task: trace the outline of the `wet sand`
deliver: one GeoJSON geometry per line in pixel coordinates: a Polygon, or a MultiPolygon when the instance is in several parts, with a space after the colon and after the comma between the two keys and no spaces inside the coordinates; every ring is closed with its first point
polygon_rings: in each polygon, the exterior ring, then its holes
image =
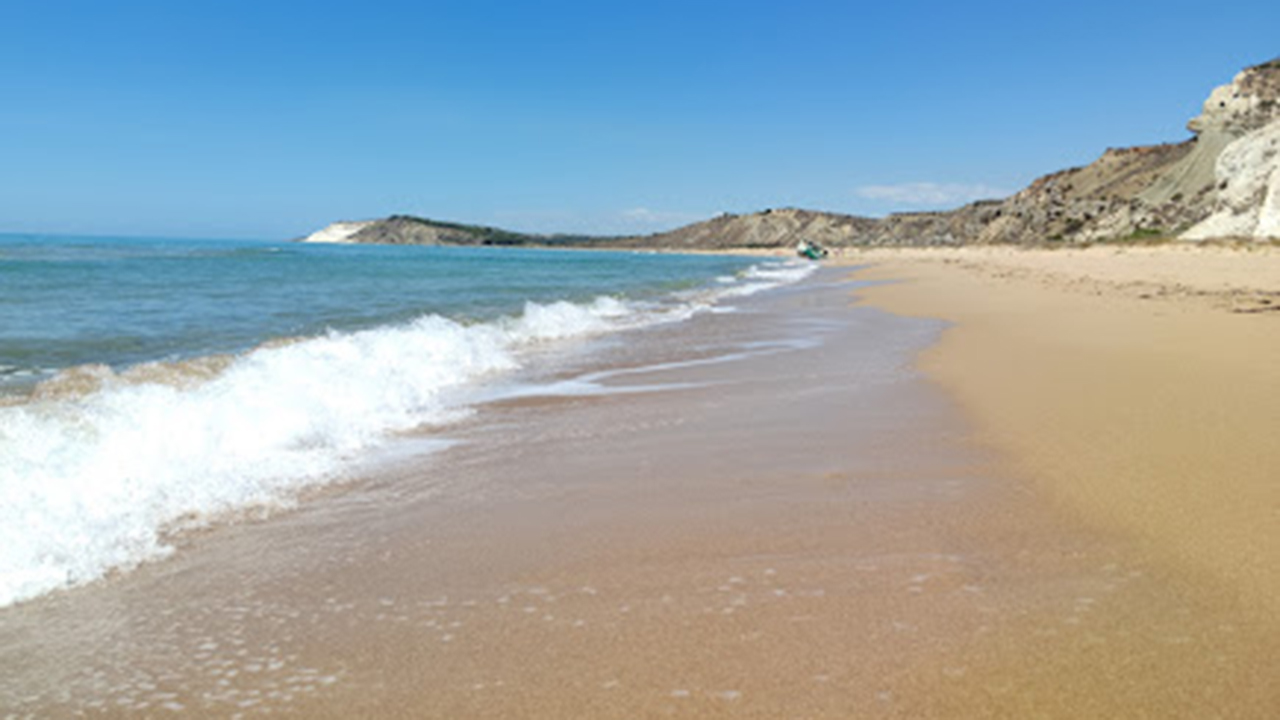
{"type": "MultiPolygon", "coordinates": [[[[942,324],[895,317],[857,303],[844,271],[834,268],[803,286],[743,303],[743,311],[652,330],[553,367],[564,378],[595,378],[604,391],[516,398],[491,404],[465,424],[444,431],[458,446],[371,470],[345,487],[307,500],[294,511],[185,538],[175,556],[105,582],[0,612],[0,716],[381,717],[1265,717],[1280,704],[1274,684],[1276,635],[1262,585],[1227,585],[1174,553],[1155,552],[1142,534],[1068,502],[977,410],[962,385],[938,368],[967,324],[950,330],[922,366],[943,388],[913,369],[917,353],[938,339],[942,324]]],[[[876,271],[921,280],[872,290],[874,302],[904,305],[928,281],[914,265],[876,271]]]]}

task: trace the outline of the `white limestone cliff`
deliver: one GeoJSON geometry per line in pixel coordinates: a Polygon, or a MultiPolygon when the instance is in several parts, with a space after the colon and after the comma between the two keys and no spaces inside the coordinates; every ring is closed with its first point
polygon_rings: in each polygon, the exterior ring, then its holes
{"type": "Polygon", "coordinates": [[[373,224],[374,221],[345,221],[341,222],[335,222],[322,229],[307,236],[301,242],[316,243],[347,243],[352,242],[352,237],[360,231],[373,224]]]}
{"type": "Polygon", "coordinates": [[[1221,238],[1280,239],[1280,60],[1241,71],[1230,84],[1216,88],[1205,103],[1201,114],[1187,126],[1199,135],[1200,140],[1210,139],[1212,144],[1223,143],[1213,160],[1214,192],[1209,215],[1180,235],[1183,239],[1194,240],[1221,238]]]}
{"type": "Polygon", "coordinates": [[[1218,158],[1215,169],[1219,190],[1211,215],[1185,232],[1181,237],[1191,240],[1218,238],[1280,239],[1280,120],[1249,133],[1229,144],[1218,158]]]}

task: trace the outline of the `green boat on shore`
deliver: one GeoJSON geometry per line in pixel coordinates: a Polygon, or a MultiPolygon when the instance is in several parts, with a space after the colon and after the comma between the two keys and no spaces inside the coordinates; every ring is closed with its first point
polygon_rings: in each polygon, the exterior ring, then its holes
{"type": "Polygon", "coordinates": [[[828,250],[817,243],[806,240],[802,240],[797,244],[796,249],[797,254],[812,260],[820,260],[828,256],[828,250]]]}

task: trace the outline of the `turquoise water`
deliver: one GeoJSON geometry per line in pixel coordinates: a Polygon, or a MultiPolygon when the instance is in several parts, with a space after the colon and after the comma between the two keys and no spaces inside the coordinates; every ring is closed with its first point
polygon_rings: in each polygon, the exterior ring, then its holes
{"type": "Polygon", "coordinates": [[[139,363],[241,351],[274,339],[316,336],[329,330],[348,331],[404,322],[429,312],[472,323],[520,312],[525,302],[582,301],[604,294],[635,300],[657,300],[677,290],[701,286],[717,276],[737,274],[751,264],[743,258],[512,249],[317,245],[290,243],[0,235],[0,378],[12,382],[79,365],[102,363],[117,369],[139,363]]]}
{"type": "Polygon", "coordinates": [[[587,352],[584,340],[731,309],[734,299],[803,278],[813,266],[730,257],[472,248],[340,246],[269,243],[0,235],[0,498],[0,606],[87,581],[171,552],[168,531],[213,523],[251,508],[288,505],[306,488],[344,480],[349,469],[407,435],[433,440],[505,388],[547,350],[587,352]]]}

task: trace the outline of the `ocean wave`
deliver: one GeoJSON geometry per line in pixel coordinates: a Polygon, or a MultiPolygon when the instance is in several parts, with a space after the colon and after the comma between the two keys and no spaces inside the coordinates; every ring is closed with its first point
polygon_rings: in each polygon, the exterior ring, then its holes
{"type": "Polygon", "coordinates": [[[751,266],[741,273],[739,284],[732,286],[721,291],[722,297],[745,297],[781,285],[797,282],[813,273],[818,266],[813,263],[795,261],[775,263],[751,266]]]}
{"type": "Polygon", "coordinates": [[[336,480],[355,458],[388,442],[396,433],[448,423],[467,415],[477,394],[469,391],[520,367],[527,350],[550,343],[659,322],[679,321],[713,306],[718,299],[739,296],[802,278],[813,269],[788,264],[758,267],[705,295],[666,304],[640,304],[605,296],[588,303],[527,303],[521,315],[470,325],[437,315],[427,315],[404,325],[273,343],[238,356],[215,356],[173,363],[150,363],[117,373],[104,366],[77,367],[39,385],[24,403],[0,406],[0,493],[7,501],[0,508],[0,606],[90,581],[172,552],[165,535],[177,528],[197,527],[250,508],[288,507],[303,489],[336,480]]]}

